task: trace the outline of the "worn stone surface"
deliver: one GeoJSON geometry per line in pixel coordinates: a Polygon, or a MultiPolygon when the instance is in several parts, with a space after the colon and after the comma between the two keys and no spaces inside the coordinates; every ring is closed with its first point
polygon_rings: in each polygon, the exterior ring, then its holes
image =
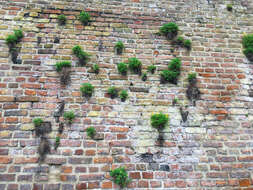
{"type": "Polygon", "coordinates": [[[0,190],[18,189],[25,190],[118,189],[110,179],[109,170],[124,165],[132,179],[128,189],[188,189],[193,190],[208,189],[240,189],[244,190],[253,188],[252,176],[253,162],[252,142],[253,136],[253,66],[242,53],[241,39],[244,34],[253,32],[253,2],[249,0],[226,1],[216,0],[179,0],[175,1],[159,0],[123,0],[119,1],[103,0],[92,1],[88,0],[38,1],[13,0],[0,3],[0,124],[0,190]],[[38,152],[39,140],[32,131],[34,127],[32,120],[36,117],[40,117],[45,121],[51,122],[52,126],[46,135],[51,145],[51,150],[44,162],[39,166],[38,152]],[[171,21],[176,22],[180,27],[179,35],[192,41],[192,51],[177,47],[164,37],[157,34],[161,25],[171,21]],[[148,73],[147,81],[143,82],[140,76],[130,72],[124,77],[117,72],[117,64],[131,57],[136,57],[142,61],[142,68],[145,73],[149,65],[153,64],[157,67],[154,74],[148,73]],[[160,72],[166,68],[173,57],[179,57],[182,61],[181,73],[177,84],[160,84],[160,72]],[[18,59],[23,63],[15,66],[12,62],[8,47],[4,41],[8,34],[12,34],[14,29],[22,28],[25,36],[18,45],[20,49],[18,59]],[[158,131],[150,126],[150,115],[161,112],[167,114],[170,118],[168,125],[162,132],[164,140],[161,147],[157,141],[158,131]],[[191,72],[197,72],[197,85],[201,95],[194,106],[187,98],[186,93],[188,84],[187,75],[191,72]],[[72,62],[70,81],[67,85],[60,84],[60,75],[55,70],[54,64],[62,60],[68,60],[72,62]],[[76,117],[71,124],[65,123],[60,140],[60,145],[57,151],[53,149],[59,126],[58,119],[60,123],[64,123],[63,112],[74,110],[76,117]],[[74,45],[79,45],[91,55],[90,61],[82,68],[78,63],[78,59],[73,55],[71,50],[74,45]],[[121,102],[120,98],[110,99],[106,92],[111,85],[128,91],[129,97],[125,102],[121,102]],[[80,85],[88,81],[95,87],[93,96],[89,99],[81,96],[80,85]],[[83,9],[91,14],[91,23],[85,27],[76,19],[83,9]],[[122,55],[115,55],[114,46],[119,39],[126,45],[122,55]],[[93,139],[87,137],[86,128],[95,127],[98,135],[93,139]],[[67,15],[66,25],[60,26],[56,17],[61,14],[67,15]],[[65,101],[64,111],[59,114],[54,114],[60,101],[65,101]],[[99,75],[90,71],[94,63],[100,66],[99,75]],[[233,4],[232,12],[227,11],[226,4],[233,4]],[[180,107],[186,107],[183,111],[183,121],[180,112],[180,107]],[[178,103],[173,105],[174,98],[178,98],[178,103]]]}

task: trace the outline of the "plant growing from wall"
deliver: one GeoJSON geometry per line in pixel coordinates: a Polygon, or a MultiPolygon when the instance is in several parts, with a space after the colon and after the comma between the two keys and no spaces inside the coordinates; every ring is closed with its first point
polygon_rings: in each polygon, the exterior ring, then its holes
{"type": "Polygon", "coordinates": [[[167,37],[167,39],[171,40],[175,37],[177,36],[179,28],[174,22],[169,22],[171,23],[164,24],[160,29],[160,33],[165,36],[167,37]]]}
{"type": "Polygon", "coordinates": [[[141,77],[142,81],[146,81],[147,79],[147,74],[148,73],[144,72],[141,77]]]}
{"type": "Polygon", "coordinates": [[[130,70],[131,71],[136,74],[141,74],[142,64],[140,60],[136,58],[129,58],[128,61],[128,67],[130,70]]]}
{"type": "Polygon", "coordinates": [[[122,75],[126,75],[127,73],[128,67],[129,66],[125,63],[122,62],[117,65],[118,72],[122,75]]]}
{"type": "Polygon", "coordinates": [[[120,93],[120,98],[122,102],[123,100],[123,102],[128,98],[128,94],[126,90],[121,90],[120,93]]]}
{"type": "Polygon", "coordinates": [[[55,64],[56,70],[59,74],[60,72],[60,80],[62,84],[67,84],[70,80],[71,64],[71,62],[69,61],[60,61],[62,62],[58,62],[55,64]]]}
{"type": "Polygon", "coordinates": [[[244,55],[248,58],[249,61],[253,61],[253,34],[247,34],[249,35],[244,35],[242,39],[242,44],[244,49],[243,51],[244,55]]]}
{"type": "Polygon", "coordinates": [[[152,73],[153,75],[156,69],[156,66],[154,65],[150,65],[150,67],[149,65],[147,69],[148,71],[148,72],[152,73]]]}
{"type": "Polygon", "coordinates": [[[187,39],[185,39],[181,36],[179,36],[173,43],[178,45],[179,46],[186,48],[188,50],[190,50],[192,45],[191,44],[191,40],[187,39]]]}
{"type": "Polygon", "coordinates": [[[60,137],[58,135],[55,139],[54,149],[57,150],[58,146],[59,148],[60,142],[60,137]]]}
{"type": "Polygon", "coordinates": [[[87,23],[89,23],[91,19],[90,18],[90,14],[84,11],[82,11],[79,16],[79,19],[81,23],[85,26],[89,24],[87,23]]]}
{"type": "Polygon", "coordinates": [[[159,134],[158,139],[160,145],[162,145],[164,140],[163,136],[162,131],[166,126],[168,124],[169,118],[169,117],[162,113],[158,113],[160,114],[153,114],[151,117],[151,126],[156,129],[157,129],[159,134]]]}
{"type": "Polygon", "coordinates": [[[92,84],[88,83],[83,83],[80,88],[80,90],[83,96],[87,97],[91,97],[94,91],[94,88],[92,84]]]}
{"type": "Polygon", "coordinates": [[[118,95],[118,91],[116,87],[112,86],[113,87],[108,88],[107,92],[110,96],[112,99],[117,97],[118,95]]]}
{"type": "Polygon", "coordinates": [[[180,75],[181,64],[181,60],[179,58],[175,58],[171,60],[168,66],[168,70],[165,70],[161,72],[160,77],[161,75],[160,81],[161,83],[165,83],[169,82],[173,84],[177,84],[177,80],[179,75],[180,75]]]}
{"type": "Polygon", "coordinates": [[[64,112],[64,116],[63,114],[64,120],[66,120],[70,125],[72,123],[75,118],[76,117],[74,112],[72,111],[71,111],[64,112]]]}
{"type": "Polygon", "coordinates": [[[232,4],[227,4],[227,6],[226,6],[228,11],[232,11],[233,7],[232,4]]]}
{"type": "Polygon", "coordinates": [[[40,118],[35,118],[33,121],[35,133],[36,136],[39,137],[45,135],[46,133],[50,133],[52,129],[51,126],[51,122],[45,122],[40,118]]]}
{"type": "Polygon", "coordinates": [[[179,103],[179,102],[178,98],[174,98],[172,102],[173,107],[174,106],[179,103]]]}
{"type": "Polygon", "coordinates": [[[184,39],[183,45],[186,49],[190,50],[192,45],[191,40],[187,39],[185,41],[184,39]]]}
{"type": "Polygon", "coordinates": [[[118,41],[115,45],[114,48],[116,52],[117,56],[118,55],[122,54],[124,47],[124,45],[122,41],[118,41]]]}
{"type": "Polygon", "coordinates": [[[113,182],[118,185],[122,188],[126,187],[131,180],[128,177],[128,175],[124,167],[121,167],[117,168],[113,170],[110,171],[110,175],[113,179],[113,182]]]}
{"type": "Polygon", "coordinates": [[[98,64],[94,64],[93,67],[93,69],[94,73],[98,74],[99,73],[99,69],[100,69],[98,64]]]}
{"type": "Polygon", "coordinates": [[[79,59],[79,64],[81,65],[85,65],[89,60],[91,55],[84,51],[83,50],[81,47],[82,46],[77,45],[73,47],[72,50],[73,54],[79,59]]]}
{"type": "Polygon", "coordinates": [[[34,126],[37,127],[41,126],[41,125],[43,122],[44,121],[40,118],[36,118],[34,119],[33,120],[34,126]]]}
{"type": "Polygon", "coordinates": [[[65,25],[67,20],[66,16],[62,14],[63,15],[60,15],[56,18],[58,18],[59,25],[65,25]]]}
{"type": "Polygon", "coordinates": [[[187,98],[192,102],[195,107],[196,102],[200,97],[200,92],[197,86],[197,77],[196,73],[189,73],[187,78],[189,83],[188,87],[186,91],[187,98]]]}
{"type": "Polygon", "coordinates": [[[20,42],[24,35],[23,34],[22,30],[14,30],[14,34],[12,34],[8,35],[6,39],[5,39],[7,46],[8,44],[10,55],[11,53],[11,59],[14,64],[21,64],[23,60],[17,59],[20,49],[21,48],[17,48],[16,45],[20,42]]]}
{"type": "Polygon", "coordinates": [[[88,127],[86,130],[87,136],[90,136],[88,137],[93,138],[94,137],[96,133],[96,129],[93,127],[88,127]]]}

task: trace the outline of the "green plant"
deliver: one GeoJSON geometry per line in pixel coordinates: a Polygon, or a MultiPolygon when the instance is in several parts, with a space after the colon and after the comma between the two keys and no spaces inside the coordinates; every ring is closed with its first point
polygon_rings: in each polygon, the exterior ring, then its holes
{"type": "Polygon", "coordinates": [[[18,42],[19,41],[23,38],[24,34],[23,36],[23,31],[18,29],[19,30],[14,30],[14,34],[17,38],[18,42]]]}
{"type": "Polygon", "coordinates": [[[187,78],[189,83],[194,83],[192,82],[196,81],[197,74],[195,73],[189,73],[187,78]]]}
{"type": "Polygon", "coordinates": [[[160,75],[161,77],[160,81],[161,83],[165,83],[169,82],[173,84],[177,84],[177,77],[179,74],[180,73],[168,70],[163,70],[160,75]]]}
{"type": "Polygon", "coordinates": [[[148,71],[148,72],[152,73],[153,75],[156,69],[156,66],[154,65],[150,65],[150,67],[149,65],[147,69],[148,71]]]}
{"type": "Polygon", "coordinates": [[[108,88],[107,92],[110,96],[112,99],[117,97],[118,96],[118,92],[117,88],[113,86],[113,87],[108,88]]]}
{"type": "Polygon", "coordinates": [[[80,88],[81,93],[85,96],[87,97],[91,97],[94,91],[94,88],[92,84],[88,83],[83,83],[81,87],[80,88]]]}
{"type": "Polygon", "coordinates": [[[68,121],[70,123],[72,123],[75,118],[75,113],[72,111],[67,111],[69,112],[64,112],[64,116],[63,114],[64,119],[68,121]]]}
{"type": "Polygon", "coordinates": [[[164,24],[160,29],[160,33],[165,36],[169,39],[173,39],[177,34],[179,29],[177,25],[178,24],[173,23],[175,22],[169,22],[171,23],[164,24]]]}
{"type": "Polygon", "coordinates": [[[178,104],[176,103],[180,103],[179,102],[178,98],[174,98],[172,102],[173,105],[178,104]]]}
{"type": "Polygon", "coordinates": [[[114,47],[117,53],[117,54],[121,54],[124,48],[124,45],[122,41],[118,41],[115,45],[114,47]]]}
{"type": "Polygon", "coordinates": [[[192,45],[191,40],[188,39],[183,41],[183,46],[189,50],[190,50],[192,45]]]}
{"type": "Polygon", "coordinates": [[[90,14],[84,11],[82,11],[79,16],[79,20],[83,23],[82,24],[86,26],[89,22],[90,20],[90,14]]]}
{"type": "Polygon", "coordinates": [[[40,126],[43,122],[44,121],[40,118],[35,118],[34,120],[33,118],[33,122],[35,126],[35,127],[40,126]]]}
{"type": "Polygon", "coordinates": [[[132,72],[136,74],[140,74],[141,72],[141,70],[142,64],[140,60],[136,58],[129,58],[128,61],[128,67],[132,72]]]}
{"type": "Polygon", "coordinates": [[[76,56],[79,60],[80,64],[82,65],[86,64],[90,57],[90,56],[91,55],[86,52],[82,50],[81,46],[77,45],[73,47],[72,50],[73,54],[76,55],[76,56]]]}
{"type": "Polygon", "coordinates": [[[128,95],[127,91],[125,90],[121,90],[120,92],[120,96],[119,94],[121,101],[125,101],[127,99],[128,95]]]}
{"type": "Polygon", "coordinates": [[[232,4],[227,4],[227,9],[228,11],[232,11],[233,7],[232,4]]]}
{"type": "Polygon", "coordinates": [[[179,58],[175,58],[171,60],[168,66],[168,69],[172,71],[179,72],[180,72],[181,64],[182,64],[180,59],[179,58]]]}
{"type": "Polygon", "coordinates": [[[69,61],[60,61],[62,62],[57,62],[55,65],[57,73],[58,72],[59,72],[63,69],[61,68],[68,67],[70,68],[71,66],[71,62],[69,61]]]}
{"type": "Polygon", "coordinates": [[[126,187],[127,185],[130,181],[130,178],[129,180],[128,175],[124,167],[121,167],[117,168],[113,170],[110,171],[110,175],[113,179],[114,183],[118,185],[122,188],[126,187]]]}
{"type": "Polygon", "coordinates": [[[58,145],[60,142],[60,137],[58,135],[55,140],[55,141],[58,145]]]}
{"type": "Polygon", "coordinates": [[[95,136],[96,132],[95,128],[93,127],[88,127],[86,130],[87,136],[90,136],[88,137],[93,138],[95,136]]]}
{"type": "Polygon", "coordinates": [[[125,63],[122,62],[118,64],[117,67],[119,73],[123,75],[126,75],[127,73],[128,65],[125,63]]]}
{"type": "Polygon", "coordinates": [[[98,64],[94,64],[93,66],[93,70],[97,75],[99,73],[99,69],[100,69],[98,64]]]}
{"type": "Polygon", "coordinates": [[[16,44],[18,39],[17,38],[15,35],[11,34],[10,35],[9,34],[5,40],[8,45],[12,46],[16,44]]]}
{"type": "Polygon", "coordinates": [[[161,130],[165,128],[169,120],[168,116],[164,115],[166,114],[160,113],[158,114],[153,114],[151,117],[151,123],[152,127],[157,128],[155,129],[161,130]]]}
{"type": "Polygon", "coordinates": [[[56,18],[58,18],[58,21],[60,25],[65,25],[66,23],[67,18],[66,17],[65,15],[60,15],[56,18]]]}
{"type": "Polygon", "coordinates": [[[179,45],[183,45],[184,39],[182,36],[179,36],[176,40],[175,42],[179,45]]]}
{"type": "Polygon", "coordinates": [[[147,79],[147,74],[148,73],[144,72],[141,77],[142,81],[146,81],[147,79]]]}
{"type": "Polygon", "coordinates": [[[249,35],[244,35],[242,39],[242,44],[244,49],[243,52],[246,57],[251,61],[253,61],[253,34],[247,34],[249,35]]]}

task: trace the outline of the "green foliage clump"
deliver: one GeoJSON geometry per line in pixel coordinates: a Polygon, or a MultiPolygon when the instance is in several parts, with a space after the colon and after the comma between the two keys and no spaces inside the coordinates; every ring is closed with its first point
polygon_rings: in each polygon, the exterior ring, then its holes
{"type": "Polygon", "coordinates": [[[61,71],[63,67],[71,67],[71,62],[69,61],[60,61],[62,62],[57,62],[55,65],[57,73],[58,72],[60,72],[61,71]]]}
{"type": "Polygon", "coordinates": [[[244,49],[243,52],[246,57],[251,61],[253,61],[253,34],[250,34],[243,36],[242,40],[242,44],[244,49]]]}
{"type": "Polygon", "coordinates": [[[193,83],[196,79],[197,74],[195,73],[190,73],[188,74],[188,78],[187,78],[189,83],[193,83]]]}
{"type": "Polygon", "coordinates": [[[87,136],[90,136],[88,137],[93,138],[95,136],[96,132],[95,128],[93,127],[88,127],[86,130],[87,136]]]}
{"type": "Polygon", "coordinates": [[[11,48],[20,41],[23,37],[24,36],[22,30],[14,30],[14,34],[12,34],[8,35],[6,39],[5,40],[8,46],[9,45],[11,48]]]}
{"type": "Polygon", "coordinates": [[[125,101],[127,99],[128,95],[127,91],[125,90],[121,90],[120,92],[120,96],[119,94],[121,101],[125,101]]]}
{"type": "Polygon", "coordinates": [[[93,66],[93,70],[97,75],[99,73],[99,69],[100,69],[98,64],[94,64],[93,66]]]}
{"type": "Polygon", "coordinates": [[[166,114],[160,113],[158,114],[153,114],[151,117],[151,123],[152,127],[157,128],[155,129],[161,130],[165,128],[169,120],[168,116],[164,115],[166,114]]]}
{"type": "Polygon", "coordinates": [[[179,45],[183,45],[184,39],[182,36],[180,36],[176,39],[176,43],[179,45]]]}
{"type": "Polygon", "coordinates": [[[68,121],[70,123],[72,123],[75,118],[76,117],[74,112],[72,111],[67,111],[69,112],[64,112],[64,116],[63,114],[64,119],[68,121]]]}
{"type": "Polygon", "coordinates": [[[43,122],[44,121],[40,118],[35,118],[34,120],[33,118],[33,122],[35,126],[35,127],[40,126],[43,122]]]}
{"type": "Polygon", "coordinates": [[[82,65],[86,64],[90,57],[90,54],[89,54],[82,49],[81,46],[77,45],[73,47],[72,50],[73,54],[77,56],[75,57],[78,57],[80,64],[82,65]]]}
{"type": "Polygon", "coordinates": [[[178,102],[179,104],[179,99],[178,98],[174,98],[172,102],[173,105],[177,104],[178,102]]]}
{"type": "Polygon", "coordinates": [[[66,23],[67,18],[66,17],[65,15],[60,15],[56,18],[58,18],[58,21],[60,25],[65,25],[66,23]]]}
{"type": "Polygon", "coordinates": [[[91,97],[94,91],[94,88],[92,84],[88,83],[83,83],[81,87],[80,88],[81,93],[85,96],[87,97],[91,97]]]}
{"type": "Polygon", "coordinates": [[[128,67],[129,66],[125,63],[122,62],[118,64],[117,67],[119,73],[123,75],[126,75],[127,73],[128,67]]]}
{"type": "Polygon", "coordinates": [[[150,67],[149,65],[147,69],[148,71],[148,72],[152,73],[153,75],[156,69],[156,66],[154,65],[150,65],[150,67]]]}
{"type": "Polygon", "coordinates": [[[130,181],[130,178],[129,180],[128,175],[124,167],[121,167],[117,168],[113,170],[110,171],[110,175],[113,179],[113,182],[118,185],[122,188],[126,187],[127,185],[130,181]]]}
{"type": "Polygon", "coordinates": [[[183,45],[186,49],[190,50],[192,45],[191,40],[188,39],[183,41],[183,45]]]}
{"type": "Polygon", "coordinates": [[[181,60],[179,58],[175,58],[171,60],[168,67],[169,70],[177,72],[180,72],[181,64],[181,60]]]}
{"type": "Polygon", "coordinates": [[[232,4],[227,4],[227,9],[228,11],[232,11],[233,7],[232,4]]]}
{"type": "Polygon", "coordinates": [[[177,34],[179,29],[178,25],[173,22],[169,22],[171,23],[164,24],[160,29],[160,33],[165,36],[169,39],[173,39],[177,34]]]}
{"type": "Polygon", "coordinates": [[[171,60],[168,67],[168,70],[166,70],[162,71],[160,75],[161,77],[161,83],[164,83],[169,82],[173,84],[177,84],[177,79],[180,74],[181,62],[182,61],[178,58],[175,58],[171,60]]]}
{"type": "Polygon", "coordinates": [[[141,70],[142,64],[140,60],[136,58],[129,58],[128,61],[128,67],[132,72],[136,74],[140,74],[141,72],[141,70]]]}
{"type": "Polygon", "coordinates": [[[90,14],[84,11],[82,11],[79,16],[79,19],[84,26],[85,26],[89,23],[90,19],[90,14]]]}
{"type": "Polygon", "coordinates": [[[115,45],[114,47],[117,53],[117,54],[121,54],[123,52],[124,46],[123,42],[122,41],[118,41],[115,45]]]}
{"type": "Polygon", "coordinates": [[[146,81],[147,79],[147,74],[148,73],[144,72],[141,77],[142,81],[146,81]]]}
{"type": "Polygon", "coordinates": [[[113,87],[109,87],[107,91],[107,92],[110,96],[112,99],[117,97],[118,95],[118,91],[116,87],[112,86],[113,87]]]}
{"type": "Polygon", "coordinates": [[[58,144],[60,143],[60,137],[58,135],[55,140],[55,143],[58,144]]]}

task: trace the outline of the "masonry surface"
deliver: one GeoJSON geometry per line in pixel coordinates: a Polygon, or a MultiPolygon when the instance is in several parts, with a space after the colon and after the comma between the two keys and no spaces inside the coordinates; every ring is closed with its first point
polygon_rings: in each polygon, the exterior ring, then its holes
{"type": "Polygon", "coordinates": [[[0,185],[0,190],[42,190],[119,189],[110,179],[109,170],[124,165],[132,181],[126,189],[190,189],[194,190],[237,189],[253,189],[253,65],[243,56],[241,41],[243,34],[253,33],[253,2],[249,0],[226,1],[220,0],[121,0],[64,0],[60,1],[28,0],[1,0],[0,5],[0,185]],[[52,132],[47,135],[52,147],[43,164],[38,163],[38,147],[41,140],[35,136],[32,120],[37,117],[52,123],[52,132]],[[147,81],[143,82],[140,76],[130,73],[126,76],[121,76],[117,70],[117,64],[135,56],[142,61],[144,72],[151,63],[157,66],[157,71],[153,75],[149,73],[147,81]],[[160,26],[168,22],[176,22],[180,28],[180,35],[192,40],[192,48],[189,52],[183,48],[176,48],[165,37],[157,35],[160,26]],[[65,101],[65,111],[73,110],[77,116],[72,124],[65,127],[57,150],[52,149],[59,126],[54,117],[54,113],[62,100],[65,101]],[[182,68],[178,84],[160,84],[159,72],[168,67],[169,61],[178,56],[182,61],[182,68]],[[18,57],[22,62],[18,64],[13,64],[5,38],[16,29],[23,29],[24,37],[18,45],[20,49],[18,57]],[[169,124],[163,132],[164,141],[161,147],[157,141],[158,132],[150,126],[150,115],[161,112],[167,114],[170,118],[169,124]],[[186,96],[188,72],[197,72],[197,85],[201,93],[201,97],[194,107],[186,96]],[[68,85],[61,85],[59,76],[53,64],[62,60],[72,61],[71,80],[68,85]],[[78,45],[93,56],[86,66],[80,67],[77,58],[72,54],[71,47],[78,45]],[[129,97],[124,103],[118,98],[110,99],[106,92],[111,85],[128,91],[129,97]],[[79,88],[83,82],[90,82],[95,88],[95,94],[89,99],[81,96],[79,88]],[[84,27],[76,18],[83,9],[91,14],[91,23],[84,27]],[[95,127],[100,137],[94,140],[87,136],[85,130],[91,126],[95,127]],[[122,55],[115,55],[114,46],[119,39],[126,47],[122,55]],[[61,14],[67,15],[67,25],[59,26],[57,16],[61,14]],[[180,111],[180,104],[189,113],[187,121],[183,123],[180,111]],[[95,74],[91,68],[94,63],[100,66],[100,74],[95,74]],[[232,13],[226,9],[226,4],[233,4],[232,13]],[[179,98],[179,103],[173,106],[174,98],[179,98]]]}

